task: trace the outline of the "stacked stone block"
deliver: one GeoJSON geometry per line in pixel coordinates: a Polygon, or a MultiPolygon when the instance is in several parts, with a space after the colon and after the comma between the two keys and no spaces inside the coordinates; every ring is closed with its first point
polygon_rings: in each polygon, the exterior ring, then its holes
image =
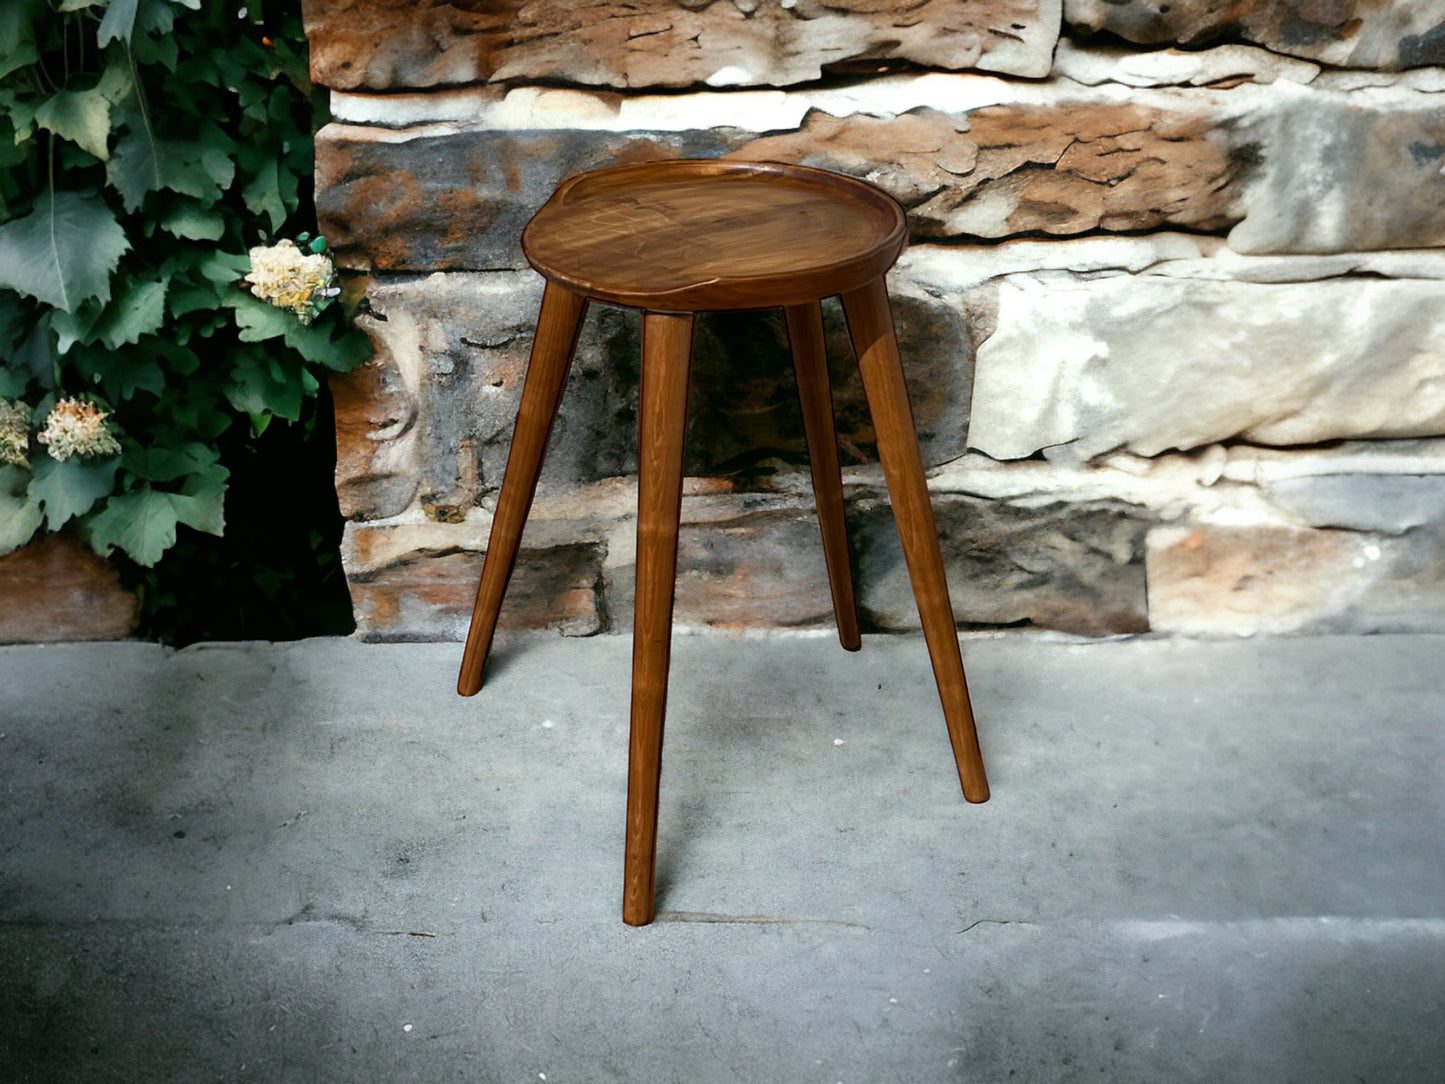
{"type": "MultiPolygon", "coordinates": [[[[1078,0],[615,0],[309,1],[314,78],[332,88],[333,121],[318,134],[317,199],[322,228],[367,304],[359,319],[378,347],[372,363],[336,382],[344,553],[362,635],[375,639],[446,639],[463,635],[525,370],[541,285],[518,249],[521,226],[563,178],[590,168],[671,157],[763,158],[821,166],[876,182],[906,206],[913,241],[889,282],[958,618],[965,627],[1030,626],[1086,635],[1445,628],[1445,61],[1445,0],[1247,0],[1229,5],[1078,0]]],[[[808,628],[832,621],[781,314],[704,314],[697,335],[677,602],[679,624],[808,628]]],[[[583,634],[627,627],[631,616],[639,314],[597,305],[587,319],[503,620],[583,634]]],[[[840,312],[824,307],[860,597],[867,628],[896,630],[917,624],[840,312]]]]}

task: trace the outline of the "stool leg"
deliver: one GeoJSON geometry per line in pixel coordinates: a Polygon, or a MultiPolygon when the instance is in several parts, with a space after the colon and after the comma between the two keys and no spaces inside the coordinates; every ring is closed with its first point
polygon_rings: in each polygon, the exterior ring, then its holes
{"type": "Polygon", "coordinates": [[[465,696],[475,695],[483,685],[483,674],[507,583],[511,575],[552,428],[565,385],[587,301],[586,297],[550,284],[546,286],[501,490],[498,498],[458,679],[458,692],[465,696]]]}
{"type": "Polygon", "coordinates": [[[800,400],[818,518],[840,642],[845,650],[856,651],[862,644],[850,562],[840,468],[835,431],[820,304],[816,301],[784,308],[800,400]]]}
{"type": "Polygon", "coordinates": [[[687,412],[687,398],[694,316],[690,313],[647,312],[644,317],[639,422],[639,478],[633,666],[623,910],[623,922],[635,926],[651,923],[654,912],[656,839],[661,758],[669,663],[687,412]]]}
{"type": "Polygon", "coordinates": [[[947,587],[938,536],[897,345],[884,279],[880,278],[841,296],[874,427],[880,459],[914,592],[965,797],[972,802],[987,801],[989,790],[971,709],[947,587]]]}

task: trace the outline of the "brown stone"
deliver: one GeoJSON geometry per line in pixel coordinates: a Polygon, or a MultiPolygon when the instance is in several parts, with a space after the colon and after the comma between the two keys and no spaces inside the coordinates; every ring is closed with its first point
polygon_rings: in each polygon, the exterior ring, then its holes
{"type": "MultiPolygon", "coordinates": [[[[1145,632],[1151,627],[1145,592],[1144,538],[1153,516],[1141,508],[1108,502],[1028,508],[959,496],[935,494],[933,501],[955,618],[961,627],[1026,625],[1091,636],[1145,632]]],[[[865,624],[875,630],[888,631],[919,628],[917,612],[891,512],[884,501],[874,498],[856,501],[850,514],[850,531],[856,554],[860,602],[865,624]]]]}
{"type": "MultiPolygon", "coordinates": [[[[464,640],[481,571],[483,554],[458,548],[448,552],[419,552],[385,566],[349,577],[359,635],[372,642],[464,640]]],[[[601,596],[601,552],[597,546],[580,544],[520,552],[499,621],[500,628],[555,628],[567,635],[590,635],[606,629],[606,615],[601,596]]]]}
{"type": "Polygon", "coordinates": [[[1170,226],[1204,230],[1224,229],[1237,220],[1234,164],[1211,134],[1213,123],[1204,111],[1169,112],[1131,105],[1077,104],[1049,106],[997,105],[959,116],[924,109],[888,120],[862,115],[835,117],[815,111],[798,131],[754,140],[735,151],[735,156],[800,162],[868,178],[886,189],[908,209],[911,233],[926,238],[967,235],[995,238],[1029,232],[1069,235],[1095,230],[1128,231],[1170,226]],[[884,147],[889,161],[878,161],[884,147]]]}
{"type": "Polygon", "coordinates": [[[454,0],[304,0],[303,9],[314,81],[336,89],[402,89],[492,81],[548,81],[626,88],[714,85],[786,85],[818,79],[828,66],[901,61],[954,71],[973,68],[1035,77],[1047,74],[1058,30],[1059,0],[799,0],[787,5],[776,0],[454,0]]]}
{"type": "Polygon", "coordinates": [[[1339,66],[1396,69],[1445,63],[1445,2],[1434,0],[1234,0],[1226,4],[1213,0],[1064,0],[1065,20],[1075,32],[1103,32],[1143,44],[1179,43],[1190,47],[1241,39],[1290,55],[1304,57],[1339,66]]]}
{"type": "Polygon", "coordinates": [[[0,643],[42,643],[125,639],[135,631],[139,615],[139,601],[136,593],[122,587],[114,567],[68,534],[49,534],[0,558],[0,643]]]}

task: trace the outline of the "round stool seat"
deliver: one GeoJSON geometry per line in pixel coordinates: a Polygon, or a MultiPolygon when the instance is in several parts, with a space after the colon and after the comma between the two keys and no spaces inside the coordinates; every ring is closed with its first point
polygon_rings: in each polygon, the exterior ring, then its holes
{"type": "Polygon", "coordinates": [[[787,306],[846,292],[883,276],[906,245],[906,216],[896,201],[871,185],[814,168],[766,162],[708,160],[669,161],[622,166],[584,174],[563,183],[526,226],[521,247],[534,268],[551,282],[589,298],[644,309],[679,312],[787,306]]]}

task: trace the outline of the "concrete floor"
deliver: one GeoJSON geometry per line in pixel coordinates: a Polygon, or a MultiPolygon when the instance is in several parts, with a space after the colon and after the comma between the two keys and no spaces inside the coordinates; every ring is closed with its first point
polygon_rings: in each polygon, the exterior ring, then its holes
{"type": "Polygon", "coordinates": [[[346,640],[203,646],[177,652],[140,644],[0,648],[0,1079],[9,1082],[331,1081],[422,1082],[1006,1081],[1424,1082],[1445,1080],[1445,637],[1414,636],[1221,642],[1059,642],[1014,635],[963,642],[995,797],[984,807],[962,802],[920,638],[872,638],[852,657],[830,639],[703,636],[677,638],[664,775],[657,924],[632,930],[619,922],[629,640],[516,636],[500,645],[486,690],[471,701],[454,696],[457,645],[369,646],[346,640]]]}

